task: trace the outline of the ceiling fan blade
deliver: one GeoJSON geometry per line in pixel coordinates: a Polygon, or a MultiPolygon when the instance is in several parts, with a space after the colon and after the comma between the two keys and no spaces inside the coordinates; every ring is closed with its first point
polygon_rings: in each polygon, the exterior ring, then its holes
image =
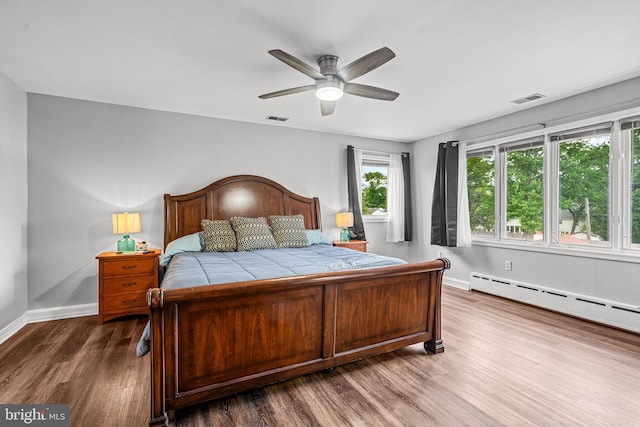
{"type": "Polygon", "coordinates": [[[392,101],[396,99],[399,95],[399,93],[385,89],[380,88],[366,85],[351,83],[345,83],[344,88],[344,92],[353,95],[369,98],[381,100],[392,101]]]}
{"type": "Polygon", "coordinates": [[[309,85],[277,91],[258,96],[262,99],[267,99],[287,95],[294,94],[311,90],[315,90],[315,85],[309,85]]]}
{"type": "Polygon", "coordinates": [[[338,71],[336,74],[342,81],[347,82],[363,75],[379,67],[395,57],[395,53],[385,46],[360,58],[347,65],[338,71]]]}
{"type": "Polygon", "coordinates": [[[321,101],[321,110],[322,116],[325,116],[333,114],[335,109],[336,103],[336,101],[321,101]]]}
{"type": "Polygon", "coordinates": [[[277,49],[268,51],[268,53],[291,67],[316,80],[321,79],[325,79],[325,76],[317,70],[304,62],[281,50],[277,49]]]}

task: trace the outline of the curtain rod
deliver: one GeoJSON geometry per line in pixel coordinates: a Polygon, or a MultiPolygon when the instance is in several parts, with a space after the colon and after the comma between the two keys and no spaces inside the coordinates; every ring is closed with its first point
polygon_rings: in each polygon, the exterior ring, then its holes
{"type": "Polygon", "coordinates": [[[456,147],[460,142],[459,140],[449,140],[451,141],[447,141],[444,143],[438,143],[440,144],[444,144],[444,148],[446,149],[448,143],[452,143],[451,144],[452,147],[456,147]]]}
{"type": "Polygon", "coordinates": [[[373,154],[401,154],[399,155],[410,154],[407,152],[403,152],[399,153],[395,152],[391,152],[379,151],[362,148],[356,147],[354,145],[354,149],[358,149],[364,152],[370,153],[373,154]]]}

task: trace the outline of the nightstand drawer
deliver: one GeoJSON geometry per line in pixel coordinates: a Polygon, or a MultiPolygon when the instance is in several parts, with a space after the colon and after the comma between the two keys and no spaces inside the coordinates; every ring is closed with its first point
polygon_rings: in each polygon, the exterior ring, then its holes
{"type": "Polygon", "coordinates": [[[105,295],[114,293],[118,293],[136,291],[142,291],[146,293],[147,288],[155,287],[155,277],[151,274],[146,276],[126,276],[104,279],[103,287],[103,291],[105,295]]]}
{"type": "Polygon", "coordinates": [[[133,308],[147,307],[146,297],[146,293],[142,292],[136,292],[134,293],[125,293],[110,295],[104,295],[104,306],[103,308],[105,312],[111,312],[128,311],[133,308]]]}
{"type": "Polygon", "coordinates": [[[106,321],[127,315],[143,315],[149,313],[146,300],[147,289],[158,287],[158,264],[160,251],[155,250],[144,253],[138,253],[127,255],[115,252],[104,252],[96,256],[99,261],[99,290],[98,300],[99,304],[98,323],[102,324],[106,321]]]}
{"type": "Polygon", "coordinates": [[[156,260],[152,259],[118,259],[120,260],[104,262],[103,269],[103,273],[105,277],[112,276],[119,276],[124,275],[128,276],[135,275],[153,275],[156,267],[156,260]]]}

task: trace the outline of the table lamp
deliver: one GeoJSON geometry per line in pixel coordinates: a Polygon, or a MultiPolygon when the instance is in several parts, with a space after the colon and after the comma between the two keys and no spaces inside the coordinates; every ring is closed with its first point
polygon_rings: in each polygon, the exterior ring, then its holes
{"type": "Polygon", "coordinates": [[[113,234],[124,234],[123,238],[117,242],[117,252],[130,253],[135,252],[136,249],[134,240],[129,237],[129,233],[141,232],[140,213],[126,213],[120,213],[112,214],[113,234]]]}
{"type": "Polygon", "coordinates": [[[336,214],[336,226],[343,229],[340,233],[340,241],[345,242],[350,240],[350,233],[348,227],[353,226],[353,212],[341,212],[336,214]]]}

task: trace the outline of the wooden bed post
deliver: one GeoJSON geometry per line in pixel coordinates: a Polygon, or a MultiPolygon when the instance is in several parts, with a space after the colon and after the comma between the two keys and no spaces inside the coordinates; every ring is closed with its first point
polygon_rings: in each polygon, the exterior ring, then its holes
{"type": "Polygon", "coordinates": [[[428,318],[429,322],[428,328],[432,333],[432,339],[428,341],[424,342],[424,347],[427,352],[432,354],[436,354],[444,352],[444,345],[441,336],[441,294],[442,282],[444,271],[450,268],[451,264],[449,260],[445,258],[440,258],[438,259],[444,263],[444,269],[431,276],[430,285],[430,291],[429,298],[431,299],[430,304],[433,308],[433,312],[430,310],[428,318]]]}
{"type": "Polygon", "coordinates": [[[165,407],[165,390],[163,360],[164,362],[164,340],[162,324],[163,290],[158,288],[148,289],[147,298],[147,303],[150,309],[150,327],[151,341],[150,358],[151,380],[151,418],[149,424],[151,426],[168,426],[168,419],[165,407]]]}

